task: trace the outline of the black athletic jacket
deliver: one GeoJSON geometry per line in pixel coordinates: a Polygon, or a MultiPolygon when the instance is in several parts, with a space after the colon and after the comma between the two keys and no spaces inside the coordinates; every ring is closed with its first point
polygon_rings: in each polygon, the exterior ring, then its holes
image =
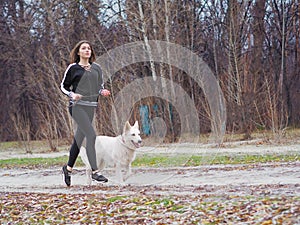
{"type": "Polygon", "coordinates": [[[84,101],[97,102],[98,100],[98,96],[102,89],[104,89],[104,85],[103,80],[102,71],[99,65],[95,63],[92,63],[89,72],[83,68],[77,63],[73,63],[68,66],[64,74],[61,84],[61,90],[65,95],[70,96],[71,92],[77,93],[82,95],[84,97],[80,100],[84,101]]]}

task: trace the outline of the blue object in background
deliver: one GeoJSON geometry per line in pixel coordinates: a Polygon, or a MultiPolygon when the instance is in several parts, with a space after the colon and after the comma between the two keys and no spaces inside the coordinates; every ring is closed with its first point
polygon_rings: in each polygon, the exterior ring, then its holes
{"type": "Polygon", "coordinates": [[[149,114],[149,110],[147,105],[141,105],[140,108],[140,114],[142,125],[142,130],[144,134],[148,136],[149,134],[150,136],[150,125],[149,114]]]}
{"type": "Polygon", "coordinates": [[[153,110],[155,114],[156,117],[158,117],[159,113],[158,109],[158,105],[156,104],[153,105],[153,110]]]}

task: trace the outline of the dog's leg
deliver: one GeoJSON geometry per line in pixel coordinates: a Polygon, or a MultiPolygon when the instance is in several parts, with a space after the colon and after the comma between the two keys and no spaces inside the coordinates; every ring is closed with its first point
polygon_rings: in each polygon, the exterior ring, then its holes
{"type": "Polygon", "coordinates": [[[92,181],[91,177],[92,173],[92,170],[90,168],[86,168],[86,172],[87,184],[90,185],[91,185],[92,181]]]}
{"type": "Polygon", "coordinates": [[[105,165],[105,161],[103,160],[102,159],[98,165],[98,170],[101,171],[104,169],[105,165]]]}
{"type": "Polygon", "coordinates": [[[116,178],[118,182],[123,183],[123,178],[122,169],[120,163],[116,163],[115,166],[115,170],[116,178]]]}
{"type": "Polygon", "coordinates": [[[89,162],[87,156],[86,151],[87,150],[83,147],[80,148],[80,152],[79,154],[86,167],[86,173],[87,185],[91,185],[92,180],[91,178],[92,170],[91,170],[89,162]]]}
{"type": "Polygon", "coordinates": [[[132,171],[131,170],[131,165],[130,164],[126,167],[125,171],[124,180],[125,182],[130,176],[132,171]]]}

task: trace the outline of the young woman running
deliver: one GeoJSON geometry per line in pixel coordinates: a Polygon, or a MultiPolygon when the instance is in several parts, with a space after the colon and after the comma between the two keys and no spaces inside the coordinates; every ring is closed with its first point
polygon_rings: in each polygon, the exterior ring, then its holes
{"type": "Polygon", "coordinates": [[[72,169],[78,156],[84,138],[86,138],[86,147],[88,159],[92,170],[92,180],[100,182],[106,182],[109,180],[100,174],[99,175],[96,161],[95,144],[96,134],[92,124],[95,109],[97,105],[99,95],[108,96],[110,95],[110,91],[104,88],[102,71],[99,65],[95,63],[96,57],[92,46],[89,41],[83,40],[75,45],[70,54],[70,63],[65,72],[61,84],[61,91],[70,98],[69,112],[77,124],[77,130],[74,137],[73,143],[71,146],[69,154],[69,159],[67,164],[63,166],[62,171],[64,176],[64,180],[67,186],[71,186],[71,177],[72,169]]]}

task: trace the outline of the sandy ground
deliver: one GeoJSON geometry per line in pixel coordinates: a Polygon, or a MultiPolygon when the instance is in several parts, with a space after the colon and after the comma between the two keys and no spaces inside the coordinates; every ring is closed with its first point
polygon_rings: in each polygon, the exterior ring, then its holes
{"type": "MultiPolygon", "coordinates": [[[[260,185],[272,185],[291,186],[288,191],[300,196],[300,163],[270,163],[266,164],[227,166],[208,166],[181,168],[153,169],[154,168],[135,168],[132,175],[126,182],[126,184],[120,184],[114,181],[114,175],[112,170],[105,170],[104,174],[111,179],[105,184],[101,184],[93,183],[92,186],[101,188],[95,188],[100,193],[103,186],[105,192],[106,188],[110,188],[119,187],[114,190],[119,193],[121,188],[123,191],[128,187],[133,186],[139,188],[145,188],[149,186],[153,186],[165,188],[175,188],[173,192],[177,192],[176,187],[180,189],[178,194],[183,194],[182,191],[186,187],[198,186],[224,187],[237,186],[242,187],[260,185]]],[[[35,192],[68,193],[68,192],[83,193],[85,187],[89,187],[86,183],[85,170],[82,168],[77,169],[72,176],[72,188],[66,188],[62,179],[60,168],[54,168],[45,170],[0,170],[0,186],[2,191],[35,192]]]]}
{"type": "MultiPolygon", "coordinates": [[[[76,168],[72,177],[72,186],[68,189],[63,182],[61,172],[61,168],[56,167],[45,169],[24,169],[20,170],[4,169],[0,169],[0,187],[2,191],[25,192],[74,193],[97,192],[107,192],[119,194],[125,192],[127,194],[136,191],[154,191],[158,193],[171,194],[193,194],[195,189],[203,189],[200,191],[214,192],[233,191],[239,194],[249,194],[252,186],[265,186],[270,192],[281,194],[288,194],[300,196],[300,161],[288,163],[265,163],[245,165],[208,165],[196,167],[142,168],[133,168],[132,176],[126,181],[126,184],[120,184],[115,181],[114,173],[112,169],[107,167],[102,173],[109,178],[109,182],[105,184],[99,184],[93,183],[91,187],[86,184],[85,168],[76,168]]],[[[183,144],[148,147],[144,147],[139,150],[138,154],[170,154],[168,155],[183,153],[189,155],[201,154],[213,157],[217,155],[248,154],[300,154],[300,144],[280,145],[275,146],[267,145],[260,145],[240,143],[230,144],[221,148],[217,148],[211,145],[203,145],[184,143],[183,144]]],[[[67,151],[55,153],[43,153],[26,155],[21,153],[5,152],[0,152],[0,159],[32,157],[55,157],[68,154],[67,151]]]]}

